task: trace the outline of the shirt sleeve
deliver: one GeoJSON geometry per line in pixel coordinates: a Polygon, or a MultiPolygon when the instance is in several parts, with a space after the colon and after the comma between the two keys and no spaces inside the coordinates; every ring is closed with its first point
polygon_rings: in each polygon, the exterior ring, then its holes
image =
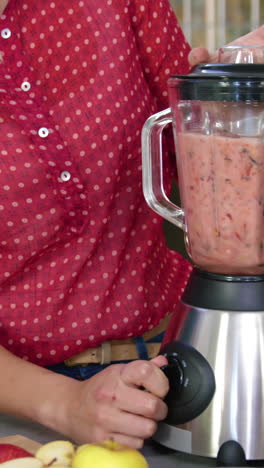
{"type": "Polygon", "coordinates": [[[150,89],[157,101],[158,109],[161,110],[168,106],[167,81],[170,75],[175,74],[187,74],[190,68],[188,61],[188,56],[190,47],[185,38],[178,21],[168,0],[135,0],[131,2],[131,22],[134,30],[141,62],[144,73],[150,89]]]}

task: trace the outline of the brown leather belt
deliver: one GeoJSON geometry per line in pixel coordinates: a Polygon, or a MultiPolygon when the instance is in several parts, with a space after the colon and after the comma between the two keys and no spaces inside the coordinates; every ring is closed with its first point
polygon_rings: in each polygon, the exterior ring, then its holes
{"type": "MultiPolygon", "coordinates": [[[[90,348],[67,359],[63,362],[66,366],[71,367],[78,365],[99,364],[108,364],[112,362],[126,360],[134,360],[139,359],[138,352],[133,338],[128,339],[108,341],[97,347],[90,348]]],[[[158,325],[150,331],[143,334],[142,336],[145,342],[161,333],[166,329],[170,316],[168,316],[159,323],[158,325]]],[[[159,352],[161,343],[145,343],[148,353],[150,359],[154,358],[159,352]]]]}

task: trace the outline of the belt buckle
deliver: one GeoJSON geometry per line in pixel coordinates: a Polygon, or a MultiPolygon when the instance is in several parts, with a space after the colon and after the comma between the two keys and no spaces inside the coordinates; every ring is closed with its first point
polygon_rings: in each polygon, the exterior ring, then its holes
{"type": "Polygon", "coordinates": [[[100,364],[102,365],[106,364],[110,364],[111,362],[111,344],[109,341],[101,344],[101,360],[100,364]]]}
{"type": "Polygon", "coordinates": [[[79,365],[84,367],[90,364],[100,364],[102,365],[111,363],[112,352],[111,351],[111,342],[106,342],[95,348],[92,348],[85,350],[80,353],[69,358],[64,361],[64,364],[69,367],[73,367],[79,365]]]}

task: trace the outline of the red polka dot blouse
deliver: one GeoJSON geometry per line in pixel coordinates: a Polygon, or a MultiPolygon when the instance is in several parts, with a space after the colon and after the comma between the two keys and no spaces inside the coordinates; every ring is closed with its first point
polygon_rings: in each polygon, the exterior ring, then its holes
{"type": "MultiPolygon", "coordinates": [[[[189,48],[167,0],[46,0],[10,0],[0,20],[0,216],[0,344],[22,358],[43,365],[57,363],[86,348],[96,346],[107,340],[137,336],[152,328],[168,313],[177,309],[179,297],[192,267],[177,253],[167,249],[162,230],[162,220],[150,210],[143,197],[141,179],[141,129],[148,116],[168,106],[166,81],[171,73],[187,73],[189,48]]],[[[171,180],[169,167],[165,176],[171,180]]]]}

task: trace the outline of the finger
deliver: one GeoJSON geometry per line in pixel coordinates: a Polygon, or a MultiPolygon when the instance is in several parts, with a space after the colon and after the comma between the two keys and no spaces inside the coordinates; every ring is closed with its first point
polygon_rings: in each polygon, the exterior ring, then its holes
{"type": "Polygon", "coordinates": [[[130,363],[124,366],[120,373],[122,381],[129,386],[142,386],[151,393],[163,399],[168,392],[169,388],[169,383],[167,378],[163,372],[154,364],[148,361],[137,360],[130,363]]]}
{"type": "Polygon", "coordinates": [[[188,56],[188,59],[191,66],[194,66],[200,63],[207,63],[210,61],[211,63],[210,56],[210,55],[207,49],[203,47],[198,47],[191,50],[188,56]]]}
{"type": "Polygon", "coordinates": [[[139,437],[131,437],[123,434],[115,433],[112,436],[111,434],[110,440],[113,440],[119,443],[130,447],[136,449],[140,449],[143,447],[144,443],[144,439],[140,439],[139,437]]]}
{"type": "Polygon", "coordinates": [[[143,416],[158,421],[165,419],[168,410],[166,405],[163,400],[153,394],[137,388],[130,387],[126,385],[119,393],[117,398],[115,402],[115,406],[124,411],[127,412],[143,416]]]}
{"type": "Polygon", "coordinates": [[[123,434],[130,437],[136,437],[141,439],[145,439],[151,437],[157,429],[157,422],[151,419],[141,416],[123,411],[112,407],[113,408],[106,408],[104,420],[104,424],[103,428],[106,433],[118,433],[123,434]]]}
{"type": "Polygon", "coordinates": [[[159,355],[157,356],[150,361],[151,362],[157,366],[157,367],[161,367],[168,364],[168,362],[164,355],[159,355]]]}

